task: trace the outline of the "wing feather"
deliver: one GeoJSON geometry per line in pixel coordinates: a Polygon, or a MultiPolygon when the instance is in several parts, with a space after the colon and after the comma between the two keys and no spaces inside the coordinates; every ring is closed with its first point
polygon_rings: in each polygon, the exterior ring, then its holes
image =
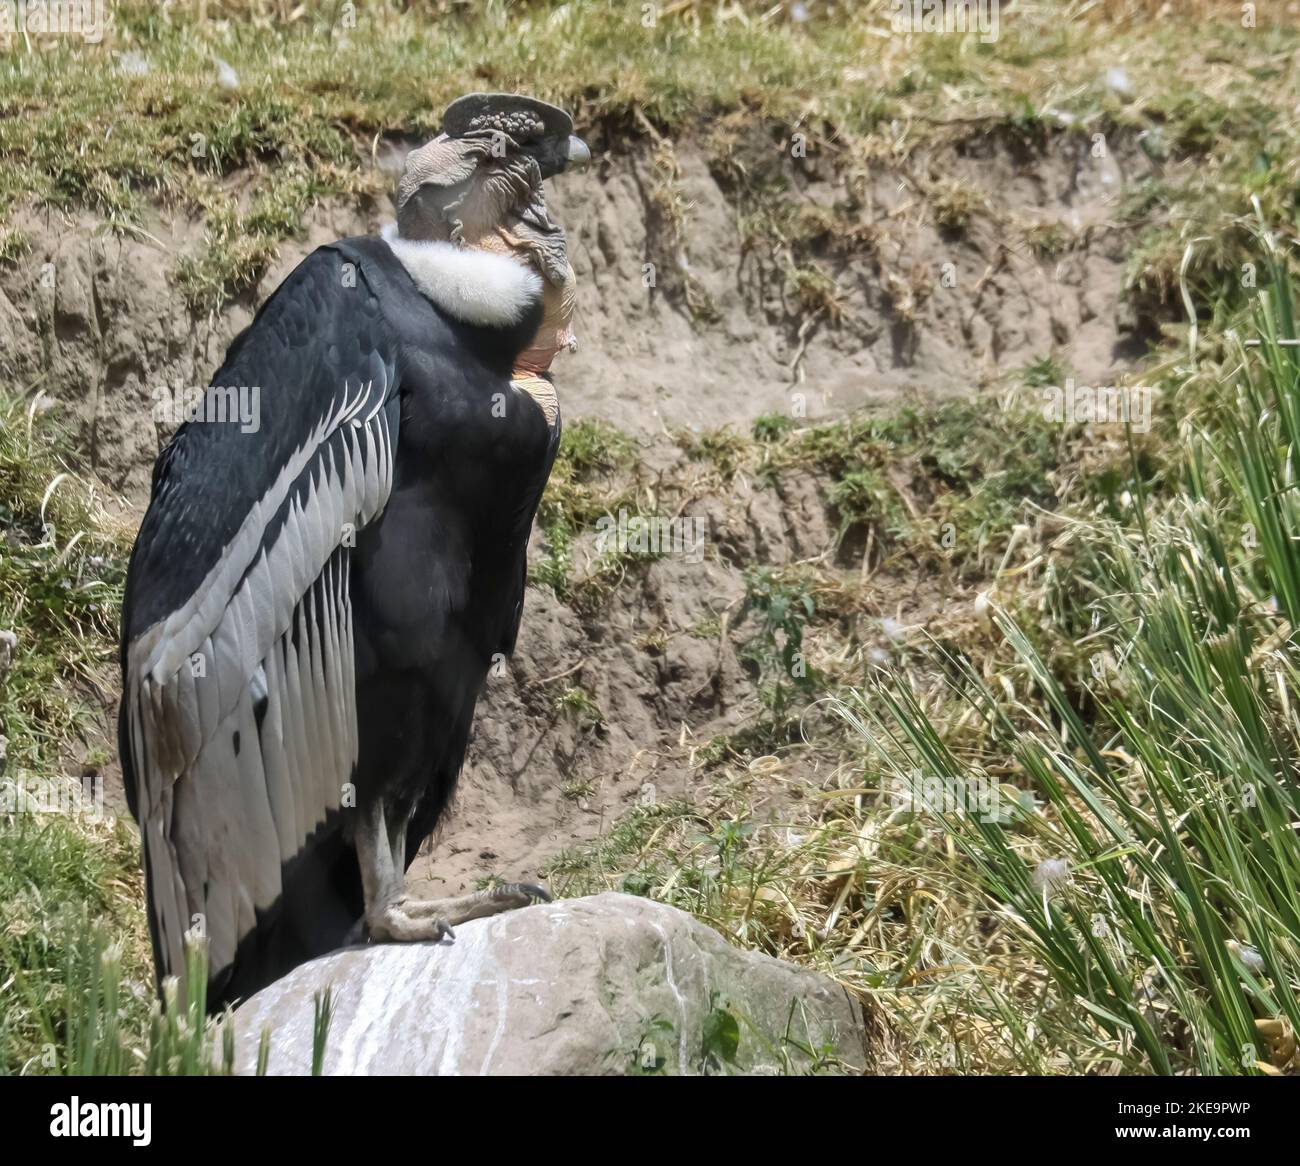
{"type": "Polygon", "coordinates": [[[301,840],[297,830],[297,804],[284,738],[282,673],[278,665],[279,651],[273,648],[264,666],[264,683],[267,702],[260,731],[269,802],[276,829],[279,854],[295,853],[301,840]]]}
{"type": "Polygon", "coordinates": [[[203,920],[213,974],[233,963],[239,946],[280,896],[282,872],[339,802],[358,755],[349,577],[349,535],[381,515],[392,487],[393,426],[397,415],[396,362],[372,293],[361,279],[350,289],[339,276],[340,255],[322,248],[285,282],[233,349],[213,384],[259,384],[263,416],[257,435],[192,424],[182,429],[160,470],[127,582],[124,719],[145,849],[160,975],[182,971],[184,934],[196,916],[203,920]],[[197,563],[174,563],[161,547],[198,546],[197,563]],[[316,317],[312,329],[302,329],[301,312],[316,317]]]}

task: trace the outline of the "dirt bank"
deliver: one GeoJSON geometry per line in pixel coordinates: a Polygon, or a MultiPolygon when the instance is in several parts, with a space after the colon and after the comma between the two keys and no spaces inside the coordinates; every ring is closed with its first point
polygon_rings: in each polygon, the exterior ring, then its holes
{"type": "MultiPolygon", "coordinates": [[[[817,560],[857,580],[871,559],[871,548],[836,553],[842,525],[826,478],[813,471],[705,475],[674,431],[698,432],[778,413],[798,425],[916,397],[966,396],[1047,358],[1088,384],[1111,383],[1141,355],[1152,323],[1138,319],[1121,292],[1130,237],[1117,209],[1125,186],[1147,172],[1145,156],[1119,144],[1098,158],[1085,137],[1063,136],[1038,145],[974,136],[910,155],[905,163],[816,153],[797,158],[779,137],[719,127],[707,140],[674,144],[646,139],[631,149],[606,149],[590,172],[565,177],[551,199],[580,280],[579,352],[555,368],[565,418],[600,417],[639,441],[638,499],[653,508],[656,482],[671,481],[681,513],[706,520],[708,534],[702,562],[671,556],[632,566],[594,603],[563,602],[547,587],[532,588],[516,657],[485,694],[454,815],[412,873],[417,885],[453,891],[489,875],[534,876],[557,850],[596,833],[635,799],[688,793],[701,745],[737,730],[758,708],[754,674],[737,653],[753,630],[736,622],[747,566],[817,560]]],[[[384,202],[319,205],[252,294],[216,313],[195,317],[174,289],[175,265],[205,247],[203,225],[160,207],[138,228],[114,235],[92,217],[25,210],[17,222],[32,243],[0,285],[0,369],[9,384],[66,405],[90,467],[132,512],[145,501],[150,466],[167,434],[150,415],[156,387],[204,384],[255,307],[311,248],[343,235],[375,231],[392,210],[384,202]]],[[[937,585],[883,574],[866,616],[921,619],[937,585]]],[[[574,557],[577,578],[590,567],[590,537],[574,557]]],[[[230,188],[237,200],[257,181],[248,174],[230,188]]],[[[396,147],[377,154],[384,168],[401,156],[396,147]]],[[[548,552],[541,533],[534,536],[535,560],[548,552]]]]}

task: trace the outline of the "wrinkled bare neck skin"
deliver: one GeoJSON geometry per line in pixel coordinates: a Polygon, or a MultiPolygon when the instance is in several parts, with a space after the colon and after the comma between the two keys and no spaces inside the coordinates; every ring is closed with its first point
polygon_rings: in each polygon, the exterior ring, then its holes
{"type": "Polygon", "coordinates": [[[409,154],[398,190],[398,230],[403,239],[443,241],[511,255],[537,270],[544,280],[544,316],[533,345],[518,360],[519,371],[534,374],[546,371],[558,350],[577,346],[571,327],[576,297],[563,229],[551,220],[546,207],[540,170],[535,159],[519,151],[509,137],[499,133],[450,138],[443,135],[409,154]]]}

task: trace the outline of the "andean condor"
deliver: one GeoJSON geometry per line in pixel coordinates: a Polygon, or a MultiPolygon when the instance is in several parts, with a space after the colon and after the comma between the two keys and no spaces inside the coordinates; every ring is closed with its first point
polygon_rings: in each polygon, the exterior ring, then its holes
{"type": "Polygon", "coordinates": [[[397,225],[382,238],[356,237],[318,248],[286,279],[235,341],[206,393],[204,413],[182,425],[155,465],[150,502],[130,561],[122,625],[119,742],[128,802],[141,828],[151,930],[158,978],[183,972],[185,934],[193,928],[209,939],[209,1008],[245,997],[299,964],[367,932],[373,941],[438,939],[460,921],[526,904],[546,891],[526,883],[429,903],[404,898],[404,871],[448,804],[462,765],[475,704],[492,662],[513,649],[525,594],[527,539],[561,434],[548,368],[559,349],[572,346],[573,278],[562,231],[547,215],[541,181],[590,156],[564,111],[524,96],[473,94],[447,108],[442,134],[407,157],[397,194],[397,225]],[[257,388],[257,426],[220,421],[216,395],[239,386],[257,388]]]}

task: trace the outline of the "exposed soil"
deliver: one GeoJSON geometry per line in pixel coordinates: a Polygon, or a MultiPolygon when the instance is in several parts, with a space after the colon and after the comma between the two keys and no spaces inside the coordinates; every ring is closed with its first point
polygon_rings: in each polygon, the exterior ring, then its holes
{"type": "MultiPolygon", "coordinates": [[[[555,367],[565,417],[598,416],[642,437],[644,462],[659,474],[686,473],[685,456],[666,433],[677,427],[747,426],[756,416],[776,412],[813,421],[913,394],[964,394],[1051,354],[1086,384],[1110,384],[1143,353],[1146,338],[1120,292],[1129,238],[1115,216],[1122,187],[1148,164],[1137,150],[1093,159],[1086,138],[1061,138],[1042,152],[979,138],[911,158],[906,165],[793,158],[768,141],[747,139],[723,160],[702,145],[677,145],[669,191],[683,216],[664,210],[664,155],[648,147],[605,156],[591,172],[560,179],[550,204],[566,228],[580,285],[579,352],[555,367]],[[793,296],[780,250],[745,235],[734,186],[738,172],[781,182],[790,201],[835,213],[836,233],[813,244],[812,254],[840,286],[836,312],[812,310],[793,296]],[[935,207],[935,183],[960,182],[975,208],[965,220],[935,207]],[[1056,241],[1035,251],[1010,224],[1056,241]],[[643,278],[646,263],[655,264],[653,288],[643,278]]],[[[743,593],[742,566],[799,561],[833,553],[838,529],[822,481],[792,470],[766,486],[738,476],[727,490],[702,493],[687,512],[710,520],[704,563],[669,557],[635,569],[594,613],[581,614],[541,588],[531,589],[515,658],[485,693],[454,812],[411,874],[417,887],[448,894],[489,875],[533,877],[557,851],[594,835],[637,798],[688,792],[695,747],[742,724],[757,706],[752,682],[735,651],[744,634],[726,623],[743,593]],[[590,695],[598,715],[559,710],[556,695],[576,683],[590,695]],[[716,620],[723,631],[698,634],[716,620]]],[[[205,384],[254,308],[311,248],[344,235],[374,231],[392,212],[387,204],[358,208],[334,203],[317,207],[302,237],[287,244],[253,296],[211,317],[193,318],[171,283],[177,258],[203,246],[202,226],[159,210],[141,231],[114,236],[90,216],[26,212],[19,221],[34,247],[0,282],[0,371],[10,385],[66,403],[91,466],[131,514],[147,497],[149,470],[165,436],[150,418],[154,387],[205,384]]],[[[881,615],[923,618],[934,584],[881,580],[881,615]]]]}

